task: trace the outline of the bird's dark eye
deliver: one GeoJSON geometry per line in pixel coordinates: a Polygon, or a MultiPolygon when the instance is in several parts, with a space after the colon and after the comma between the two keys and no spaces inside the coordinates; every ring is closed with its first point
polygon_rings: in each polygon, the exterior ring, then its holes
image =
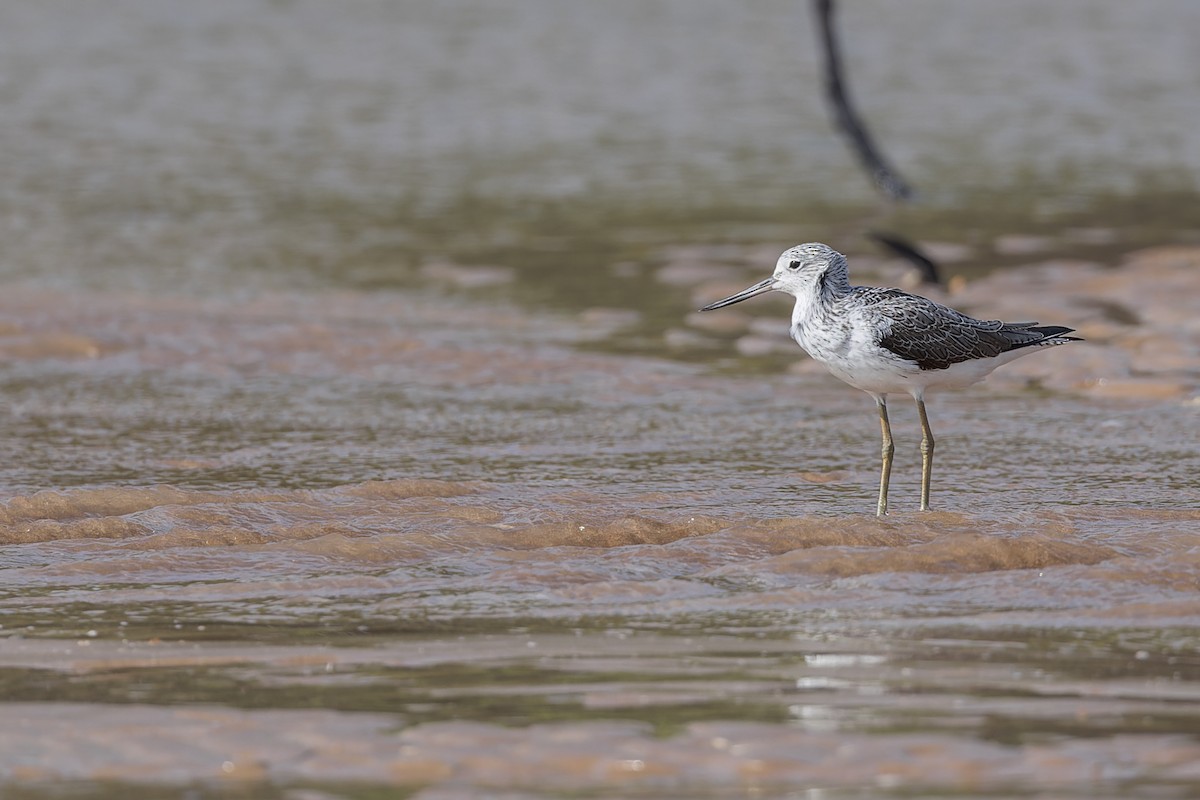
{"type": "Polygon", "coordinates": [[[788,264],[788,269],[792,270],[796,270],[800,267],[802,262],[797,260],[793,260],[788,264]]]}

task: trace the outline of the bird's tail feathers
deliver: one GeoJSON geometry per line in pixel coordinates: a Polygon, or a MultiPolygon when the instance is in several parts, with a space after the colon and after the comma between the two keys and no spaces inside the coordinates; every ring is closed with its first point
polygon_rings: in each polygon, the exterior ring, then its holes
{"type": "Polygon", "coordinates": [[[1074,341],[1083,341],[1082,337],[1070,336],[1065,334],[1073,333],[1074,329],[1063,326],[1041,326],[1035,323],[1017,323],[1019,324],[1006,326],[1013,338],[1010,342],[1010,349],[1020,349],[1030,347],[1041,347],[1065,344],[1074,341]],[[1029,338],[1029,334],[1035,334],[1040,338],[1029,338]]]}
{"type": "Polygon", "coordinates": [[[1066,336],[1066,334],[1075,332],[1075,329],[1063,326],[1039,326],[1035,324],[1024,329],[1035,333],[1042,334],[1043,340],[1056,339],[1062,339],[1065,341],[1081,341],[1081,337],[1066,336]]]}

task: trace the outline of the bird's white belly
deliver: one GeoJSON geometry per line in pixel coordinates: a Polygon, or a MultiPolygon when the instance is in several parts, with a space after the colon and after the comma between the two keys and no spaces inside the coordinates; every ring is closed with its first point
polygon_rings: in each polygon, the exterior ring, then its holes
{"type": "Polygon", "coordinates": [[[912,391],[916,381],[920,379],[921,370],[915,363],[895,358],[888,360],[881,358],[857,358],[835,358],[819,359],[834,376],[854,387],[873,394],[883,394],[912,391]]]}

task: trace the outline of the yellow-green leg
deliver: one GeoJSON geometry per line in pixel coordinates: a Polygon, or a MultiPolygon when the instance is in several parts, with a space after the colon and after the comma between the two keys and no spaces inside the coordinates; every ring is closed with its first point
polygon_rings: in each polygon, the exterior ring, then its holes
{"type": "Polygon", "coordinates": [[[916,401],[923,435],[921,444],[922,462],[922,478],[920,510],[929,511],[929,502],[931,478],[932,462],[935,443],[929,423],[923,398],[917,397],[916,401]]]}
{"type": "Polygon", "coordinates": [[[877,512],[877,516],[886,515],[888,506],[887,499],[894,449],[886,403],[886,396],[881,395],[875,398],[878,406],[882,437],[882,464],[877,512]]]}

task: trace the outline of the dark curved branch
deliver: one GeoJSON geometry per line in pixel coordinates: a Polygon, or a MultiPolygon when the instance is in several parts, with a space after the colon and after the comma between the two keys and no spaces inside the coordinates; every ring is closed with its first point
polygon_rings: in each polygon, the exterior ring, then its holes
{"type": "Polygon", "coordinates": [[[868,231],[867,236],[897,255],[909,261],[918,270],[922,282],[937,285],[942,285],[941,271],[937,263],[915,245],[894,234],[878,231],[868,231]]]}
{"type": "Polygon", "coordinates": [[[891,199],[908,199],[913,193],[911,188],[888,164],[875,145],[865,126],[852,105],[844,79],[839,45],[834,27],[834,0],[814,0],[814,9],[820,26],[824,57],[824,72],[826,96],[831,106],[836,125],[850,141],[860,161],[871,176],[877,187],[891,199]]]}

